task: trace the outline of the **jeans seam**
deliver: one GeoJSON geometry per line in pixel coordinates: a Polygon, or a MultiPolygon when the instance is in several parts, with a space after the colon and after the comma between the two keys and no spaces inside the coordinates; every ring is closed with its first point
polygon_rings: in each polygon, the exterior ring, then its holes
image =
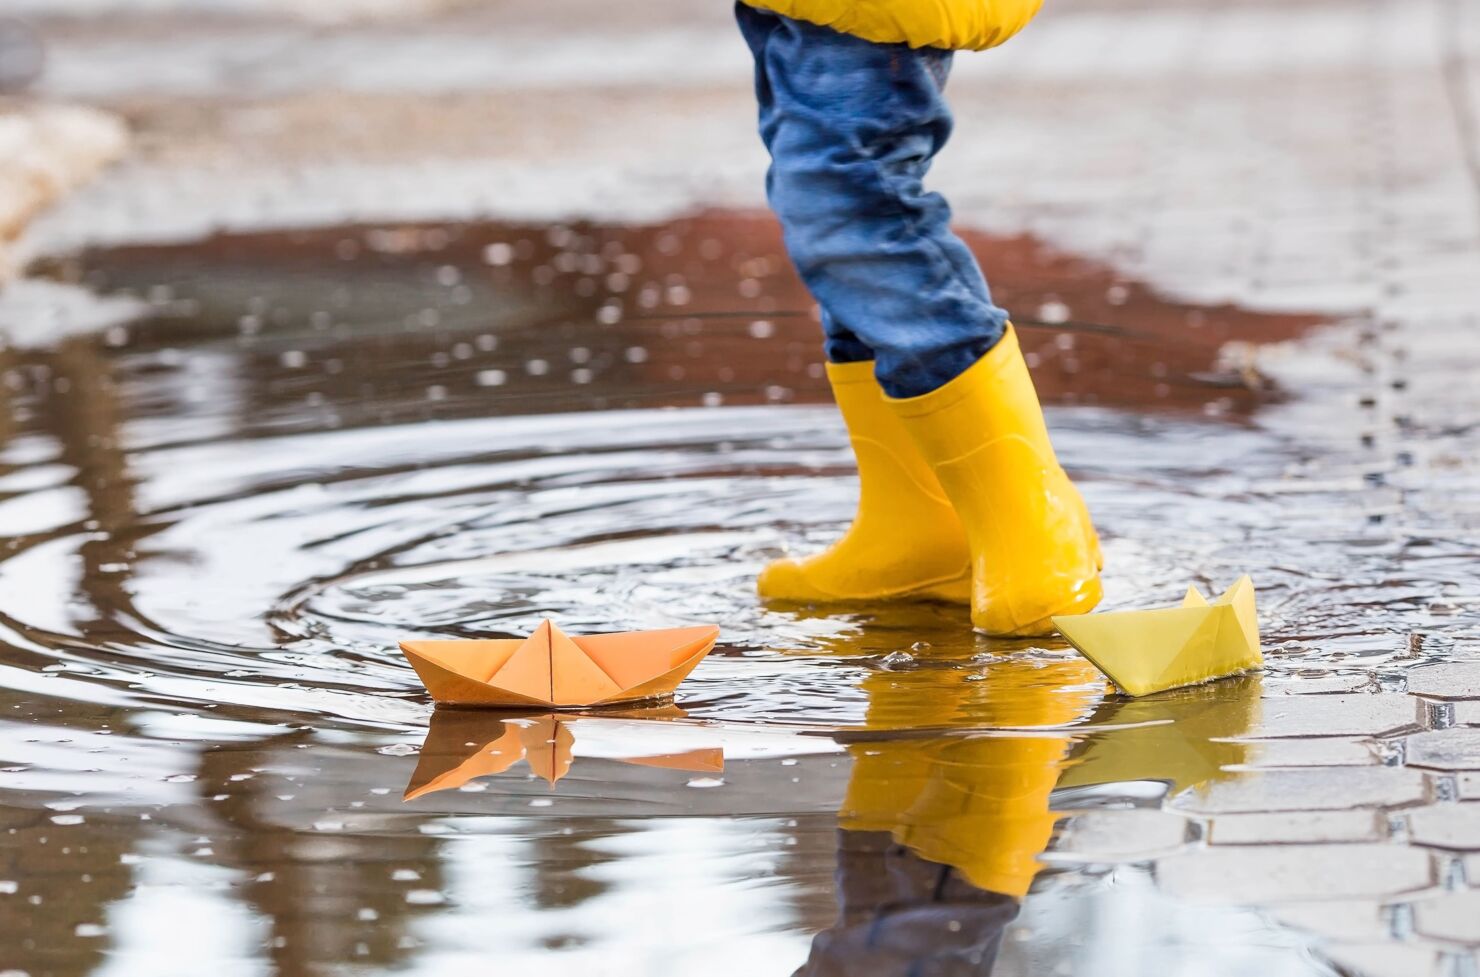
{"type": "MultiPolygon", "coordinates": [[[[966,275],[948,255],[939,241],[932,235],[922,234],[917,216],[905,206],[893,183],[886,174],[882,163],[876,157],[869,157],[872,171],[879,185],[894,204],[898,214],[903,220],[911,234],[918,240],[927,240],[935,264],[944,265],[947,271],[946,279],[963,288],[970,295],[971,289],[966,275]]],[[[930,153],[925,165],[927,172],[937,153],[943,148],[943,144],[930,153]]],[[[935,96],[943,101],[944,97],[941,84],[937,80],[935,96]]],[[[932,78],[936,77],[927,65],[921,64],[921,70],[932,78]]],[[[925,173],[922,173],[920,182],[922,193],[928,193],[925,189],[925,173]]],[[[954,234],[947,221],[946,232],[954,234]]]]}
{"type": "MultiPolygon", "coordinates": [[[[946,279],[965,289],[970,294],[970,285],[962,271],[946,253],[940,242],[934,236],[922,233],[917,216],[910,211],[902,202],[902,195],[898,193],[885,173],[882,164],[876,159],[870,158],[871,167],[879,184],[886,192],[909,231],[916,239],[926,241],[933,259],[932,264],[946,268],[946,279]]],[[[946,229],[948,233],[953,233],[948,222],[946,229]]],[[[924,179],[922,174],[921,184],[922,192],[924,188],[924,179]]]]}

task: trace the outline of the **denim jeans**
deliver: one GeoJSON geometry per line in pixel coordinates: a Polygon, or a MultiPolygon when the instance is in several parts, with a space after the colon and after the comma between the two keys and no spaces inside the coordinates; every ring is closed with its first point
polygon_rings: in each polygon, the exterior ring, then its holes
{"type": "Polygon", "coordinates": [[[965,371],[1003,336],[1008,314],[993,304],[985,278],[969,249],[949,228],[950,210],[944,198],[922,187],[932,159],[949,138],[953,121],[942,94],[953,56],[949,51],[872,43],[829,29],[738,4],[735,15],[754,56],[761,136],[773,160],[766,180],[769,201],[782,225],[788,254],[821,308],[827,358],[835,362],[876,361],[876,378],[890,397],[910,397],[936,390],[965,371]]]}

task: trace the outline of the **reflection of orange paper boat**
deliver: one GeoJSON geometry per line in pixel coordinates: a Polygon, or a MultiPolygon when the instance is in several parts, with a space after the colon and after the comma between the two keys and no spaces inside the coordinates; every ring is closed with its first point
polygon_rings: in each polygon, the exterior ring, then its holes
{"type": "MultiPolygon", "coordinates": [[[[574,760],[572,725],[553,714],[521,719],[498,720],[490,727],[486,718],[472,713],[446,714],[440,711],[435,716],[404,798],[409,801],[434,792],[458,788],[477,778],[502,773],[524,759],[533,773],[553,785],[568,773],[574,760]]],[[[702,748],[675,753],[618,758],[621,763],[698,772],[720,773],[724,768],[723,751],[718,748],[702,748]]]]}
{"type": "Polygon", "coordinates": [[[668,695],[714,647],[720,629],[709,626],[571,637],[547,620],[528,639],[456,640],[423,640],[402,642],[400,647],[437,703],[466,706],[574,708],[644,700],[668,695]]]}

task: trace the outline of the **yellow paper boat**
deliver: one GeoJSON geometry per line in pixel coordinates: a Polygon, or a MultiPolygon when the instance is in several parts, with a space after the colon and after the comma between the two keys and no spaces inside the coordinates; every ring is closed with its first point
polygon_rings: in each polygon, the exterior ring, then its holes
{"type": "Polygon", "coordinates": [[[451,640],[419,640],[402,642],[400,647],[437,703],[449,705],[521,708],[579,708],[653,699],[672,694],[676,687],[713,648],[720,630],[712,625],[683,628],[570,637],[547,620],[527,639],[451,640]]]}
{"type": "Polygon", "coordinates": [[[1194,587],[1189,589],[1180,608],[1053,617],[1053,622],[1067,640],[1127,694],[1136,696],[1197,684],[1263,667],[1253,584],[1246,575],[1210,604],[1194,587]]]}
{"type": "MultiPolygon", "coordinates": [[[[572,724],[553,713],[513,720],[497,720],[490,727],[487,716],[470,713],[459,715],[439,711],[434,717],[416,767],[403,798],[408,801],[439,791],[456,789],[477,778],[501,773],[523,760],[534,774],[546,780],[552,787],[569,772],[574,761],[572,724]]],[[[724,761],[722,748],[714,747],[663,754],[617,758],[622,763],[695,772],[723,773],[724,761]]]]}

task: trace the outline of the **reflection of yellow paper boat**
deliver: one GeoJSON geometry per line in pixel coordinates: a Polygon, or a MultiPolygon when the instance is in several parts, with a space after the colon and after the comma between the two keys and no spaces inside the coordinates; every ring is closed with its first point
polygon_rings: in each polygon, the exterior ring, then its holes
{"type": "MultiPolygon", "coordinates": [[[[436,792],[458,788],[477,778],[502,773],[524,759],[532,772],[553,785],[570,771],[574,760],[572,724],[553,714],[489,722],[489,717],[468,713],[439,713],[435,714],[404,799],[408,801],[436,792]]],[[[675,753],[619,758],[621,763],[698,772],[720,773],[724,770],[723,751],[718,748],[703,748],[675,753]]]]}
{"type": "Polygon", "coordinates": [[[1220,685],[1191,687],[1148,698],[1110,698],[1085,722],[1081,740],[1071,751],[1070,765],[1059,780],[1059,789],[1153,781],[1167,783],[1171,797],[1189,788],[1200,788],[1239,775],[1231,769],[1249,762],[1250,743],[1239,740],[1260,724],[1262,681],[1256,673],[1220,685]]]}
{"type": "Polygon", "coordinates": [[[1134,696],[1201,683],[1262,667],[1262,662],[1253,583],[1246,575],[1210,604],[1192,587],[1179,608],[1054,617],[1053,622],[1065,638],[1125,692],[1134,696]]]}
{"type": "Polygon", "coordinates": [[[709,626],[571,637],[547,620],[527,639],[403,641],[400,647],[437,703],[464,706],[575,708],[644,700],[668,695],[714,647],[720,629],[709,626]]]}

